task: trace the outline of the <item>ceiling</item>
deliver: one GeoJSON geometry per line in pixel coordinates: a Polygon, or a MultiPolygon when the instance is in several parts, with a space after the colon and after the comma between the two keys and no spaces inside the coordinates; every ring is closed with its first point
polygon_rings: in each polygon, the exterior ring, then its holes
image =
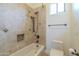
{"type": "Polygon", "coordinates": [[[42,6],[42,3],[29,3],[26,5],[28,5],[32,8],[34,9],[39,7],[42,6]]]}

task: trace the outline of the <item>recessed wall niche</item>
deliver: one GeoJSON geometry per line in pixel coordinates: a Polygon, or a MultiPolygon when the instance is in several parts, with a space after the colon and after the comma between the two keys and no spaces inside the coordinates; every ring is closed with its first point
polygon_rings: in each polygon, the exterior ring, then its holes
{"type": "Polygon", "coordinates": [[[19,42],[23,40],[24,40],[24,34],[18,34],[17,37],[17,42],[19,42]]]}

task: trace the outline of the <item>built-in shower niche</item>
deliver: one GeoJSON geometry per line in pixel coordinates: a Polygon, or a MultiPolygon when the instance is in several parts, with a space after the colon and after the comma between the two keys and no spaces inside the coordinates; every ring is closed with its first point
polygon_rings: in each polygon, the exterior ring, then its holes
{"type": "Polygon", "coordinates": [[[24,40],[24,34],[18,34],[17,37],[17,42],[19,42],[23,40],[24,40]]]}

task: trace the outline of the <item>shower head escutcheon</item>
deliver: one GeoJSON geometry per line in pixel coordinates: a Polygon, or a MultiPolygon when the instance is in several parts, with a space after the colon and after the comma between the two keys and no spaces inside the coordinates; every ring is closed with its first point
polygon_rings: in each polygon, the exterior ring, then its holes
{"type": "Polygon", "coordinates": [[[31,16],[31,19],[34,19],[36,17],[31,16]]]}
{"type": "Polygon", "coordinates": [[[36,14],[40,13],[38,12],[38,11],[34,13],[36,14]]]}

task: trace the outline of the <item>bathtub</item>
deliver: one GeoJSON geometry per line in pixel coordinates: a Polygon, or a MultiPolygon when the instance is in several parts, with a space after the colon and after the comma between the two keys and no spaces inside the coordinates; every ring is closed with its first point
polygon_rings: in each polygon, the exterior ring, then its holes
{"type": "Polygon", "coordinates": [[[10,55],[11,56],[36,56],[40,55],[40,53],[44,50],[44,46],[40,44],[39,45],[38,43],[39,47],[36,47],[37,44],[35,43],[33,43],[17,51],[10,55]]]}

